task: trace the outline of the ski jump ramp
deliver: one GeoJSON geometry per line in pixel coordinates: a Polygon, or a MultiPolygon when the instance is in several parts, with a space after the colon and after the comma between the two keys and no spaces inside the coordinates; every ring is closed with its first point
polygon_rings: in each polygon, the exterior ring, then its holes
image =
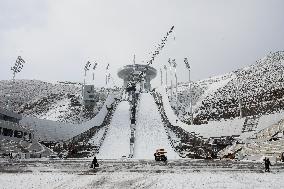
{"type": "Polygon", "coordinates": [[[167,151],[167,155],[168,159],[175,159],[179,157],[177,153],[172,148],[166,132],[157,106],[155,103],[154,99],[151,94],[147,93],[142,93],[141,96],[140,103],[138,111],[136,126],[135,146],[134,151],[134,158],[139,159],[153,159],[154,157],[153,155],[157,149],[163,148],[167,151]]]}
{"type": "Polygon", "coordinates": [[[124,156],[128,157],[130,150],[129,145],[130,147],[130,110],[130,106],[128,101],[123,101],[118,104],[118,105],[117,109],[115,111],[107,132],[106,138],[105,138],[103,143],[100,149],[100,151],[97,157],[101,159],[116,159],[120,158],[124,156]]]}
{"type": "MultiPolygon", "coordinates": [[[[167,155],[168,159],[175,159],[179,158],[178,154],[172,148],[163,124],[157,107],[151,94],[147,93],[143,93],[139,104],[135,129],[134,155],[133,158],[136,159],[154,159],[154,154],[157,149],[163,148],[167,151],[167,155]]],[[[97,157],[101,159],[118,159],[124,156],[128,157],[130,153],[130,137],[131,133],[130,124],[130,105],[128,101],[123,101],[119,103],[119,104],[113,116],[111,123],[110,123],[106,137],[100,149],[100,151],[97,157]]]]}

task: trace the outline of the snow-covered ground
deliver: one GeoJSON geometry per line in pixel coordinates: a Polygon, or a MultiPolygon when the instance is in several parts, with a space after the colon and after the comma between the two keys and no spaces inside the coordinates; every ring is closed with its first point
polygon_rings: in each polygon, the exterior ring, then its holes
{"type": "Polygon", "coordinates": [[[137,118],[135,138],[134,158],[141,159],[153,159],[153,155],[156,149],[164,148],[168,152],[166,156],[170,159],[174,159],[179,157],[172,148],[170,144],[158,110],[158,108],[154,101],[154,98],[148,93],[141,94],[141,99],[139,105],[137,118]]]}
{"type": "Polygon", "coordinates": [[[100,149],[100,151],[98,155],[98,158],[109,159],[115,159],[120,158],[124,156],[128,157],[130,153],[130,106],[128,101],[123,101],[121,102],[120,102],[114,114],[111,122],[105,139],[100,149]]]}
{"type": "Polygon", "coordinates": [[[139,188],[160,189],[210,189],[230,188],[234,189],[253,188],[266,189],[264,188],[277,189],[282,189],[284,185],[283,179],[284,173],[276,174],[238,173],[217,173],[213,172],[199,173],[194,173],[179,174],[169,173],[163,174],[123,173],[107,173],[92,175],[81,175],[61,173],[36,173],[14,174],[4,173],[6,174],[0,174],[1,189],[22,189],[20,188],[28,189],[32,188],[41,189],[54,189],[52,188],[61,189],[75,189],[82,188],[86,189],[91,188],[102,189],[135,189],[139,188]]]}
{"type": "Polygon", "coordinates": [[[102,189],[131,189],[144,188],[155,189],[159,188],[164,189],[180,189],[195,188],[202,189],[215,188],[261,188],[282,189],[284,186],[284,182],[283,178],[284,174],[283,169],[284,163],[279,163],[271,167],[271,173],[263,173],[263,164],[252,162],[216,161],[203,161],[185,160],[169,161],[168,164],[161,163],[157,163],[153,161],[99,161],[100,166],[96,171],[89,169],[90,160],[66,160],[19,162],[1,162],[0,169],[0,189],[28,189],[32,188],[43,189],[57,189],[64,188],[73,189],[82,188],[86,189],[91,188],[102,189]],[[6,167],[9,167],[9,172],[6,167]]]}

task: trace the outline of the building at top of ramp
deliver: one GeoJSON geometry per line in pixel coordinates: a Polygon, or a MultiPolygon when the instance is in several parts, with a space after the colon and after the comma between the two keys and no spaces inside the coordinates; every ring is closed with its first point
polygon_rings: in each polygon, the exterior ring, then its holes
{"type": "Polygon", "coordinates": [[[137,86],[142,90],[150,91],[151,89],[151,85],[150,81],[156,77],[157,73],[156,69],[152,67],[147,65],[137,64],[133,64],[131,65],[127,65],[119,69],[118,74],[119,77],[124,80],[124,87],[126,87],[130,85],[135,83],[136,85],[137,86]]]}

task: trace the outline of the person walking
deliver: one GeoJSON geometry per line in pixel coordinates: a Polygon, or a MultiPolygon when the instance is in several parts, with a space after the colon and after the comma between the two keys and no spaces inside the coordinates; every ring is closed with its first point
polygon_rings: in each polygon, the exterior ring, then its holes
{"type": "Polygon", "coordinates": [[[271,163],[268,157],[267,159],[266,156],[264,160],[265,168],[265,172],[270,172],[270,169],[271,163]]]}
{"type": "Polygon", "coordinates": [[[95,167],[99,167],[99,165],[96,157],[95,155],[92,161],[91,168],[95,169],[95,167]]]}

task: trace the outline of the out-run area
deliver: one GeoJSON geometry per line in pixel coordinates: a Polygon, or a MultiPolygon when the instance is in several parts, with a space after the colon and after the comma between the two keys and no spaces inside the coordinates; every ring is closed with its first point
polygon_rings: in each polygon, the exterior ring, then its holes
{"type": "Polygon", "coordinates": [[[117,160],[98,160],[99,167],[94,169],[90,167],[92,160],[87,159],[57,160],[39,159],[38,160],[22,161],[2,161],[0,167],[0,189],[35,188],[67,188],[71,189],[84,188],[154,188],[174,189],[192,188],[280,188],[284,188],[284,163],[276,163],[271,166],[271,172],[264,172],[264,163],[260,162],[242,162],[227,160],[191,160],[187,159],[179,160],[170,160],[166,163],[152,160],[129,160],[125,159],[117,160]]]}

